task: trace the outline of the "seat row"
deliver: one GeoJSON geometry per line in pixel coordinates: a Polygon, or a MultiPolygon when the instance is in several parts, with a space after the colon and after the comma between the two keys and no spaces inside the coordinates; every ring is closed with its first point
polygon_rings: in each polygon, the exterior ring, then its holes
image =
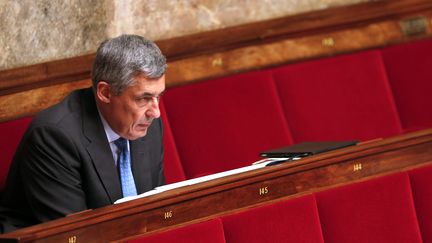
{"type": "Polygon", "coordinates": [[[167,242],[188,243],[198,242],[217,243],[227,242],[232,243],[298,242],[365,243],[375,242],[386,243],[396,242],[401,243],[432,242],[432,192],[430,188],[432,181],[432,161],[428,165],[402,172],[398,172],[341,186],[272,203],[267,205],[245,210],[234,214],[225,215],[215,219],[128,241],[128,243],[138,243],[142,242],[151,243],[167,242]]]}
{"type": "Polygon", "coordinates": [[[315,60],[269,68],[196,83],[167,90],[162,100],[163,117],[165,124],[166,172],[168,182],[174,182],[245,166],[257,160],[261,151],[305,141],[330,140],[367,140],[392,136],[409,131],[432,127],[432,113],[428,107],[432,107],[430,96],[432,89],[432,38],[416,42],[315,60]]]}
{"type": "MultiPolygon", "coordinates": [[[[167,90],[160,103],[165,129],[164,141],[165,147],[165,173],[167,182],[171,183],[245,166],[259,159],[259,153],[264,150],[306,141],[327,140],[366,140],[383,137],[387,137],[409,131],[432,127],[432,113],[428,109],[432,104],[429,93],[432,89],[432,38],[409,43],[397,45],[381,49],[364,51],[253,71],[216,79],[203,81],[167,90]]],[[[17,145],[31,118],[27,118],[0,123],[0,146],[2,153],[0,160],[0,192],[3,187],[9,166],[17,145]]]]}

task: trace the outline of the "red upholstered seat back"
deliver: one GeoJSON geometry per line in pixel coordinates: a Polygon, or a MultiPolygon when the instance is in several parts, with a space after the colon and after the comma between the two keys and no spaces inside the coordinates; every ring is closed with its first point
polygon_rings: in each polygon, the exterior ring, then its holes
{"type": "Polygon", "coordinates": [[[432,165],[422,167],[408,172],[410,177],[414,202],[417,214],[419,225],[422,234],[423,242],[432,242],[432,188],[431,190],[432,182],[432,165]]]}
{"type": "Polygon", "coordinates": [[[150,236],[127,241],[127,243],[165,243],[169,242],[182,243],[225,243],[224,234],[222,224],[220,218],[212,220],[187,226],[150,236]]]}
{"type": "Polygon", "coordinates": [[[366,243],[372,242],[389,243],[409,243],[422,242],[418,225],[412,197],[409,179],[407,173],[397,173],[388,176],[384,176],[316,193],[316,198],[325,242],[339,243],[344,243],[348,242],[353,243],[361,242],[366,243]]]}
{"type": "Polygon", "coordinates": [[[309,195],[257,208],[247,210],[247,211],[223,217],[222,220],[224,228],[226,241],[234,243],[241,243],[245,242],[252,243],[263,243],[267,242],[271,243],[284,242],[306,242],[317,243],[323,241],[315,199],[312,195],[309,195]]]}
{"type": "Polygon", "coordinates": [[[351,139],[366,140],[394,135],[401,133],[401,127],[391,91],[388,84],[382,60],[379,51],[370,51],[357,53],[284,66],[274,70],[274,75],[285,114],[295,142],[322,140],[344,140],[351,139]]]}
{"type": "Polygon", "coordinates": [[[4,187],[5,183],[11,162],[20,141],[32,118],[28,117],[6,122],[0,123],[0,150],[2,154],[0,157],[0,192],[4,187]]]}
{"type": "Polygon", "coordinates": [[[160,102],[161,118],[163,122],[164,130],[163,140],[164,148],[164,172],[167,185],[168,184],[177,182],[182,181],[186,179],[183,169],[182,165],[179,158],[178,153],[169,122],[167,119],[166,114],[165,108],[163,104],[163,100],[160,102]]]}
{"type": "MultiPolygon", "coordinates": [[[[14,120],[2,123],[0,123],[0,132],[2,135],[0,138],[0,147],[3,155],[0,158],[0,191],[3,189],[11,161],[23,134],[31,121],[30,117],[14,120]]],[[[183,170],[181,163],[180,163],[170,127],[168,122],[165,118],[165,110],[162,103],[161,105],[162,118],[164,125],[164,159],[166,182],[171,183],[181,181],[186,179],[183,170]]]]}
{"type": "Polygon", "coordinates": [[[260,72],[251,72],[219,79],[196,83],[168,90],[163,98],[168,117],[183,167],[187,178],[192,178],[245,166],[259,159],[259,151],[290,144],[291,137],[283,115],[271,73],[267,71],[260,72]]]}
{"type": "Polygon", "coordinates": [[[383,50],[383,57],[387,71],[388,77],[393,90],[401,121],[404,129],[408,130],[412,130],[432,127],[432,62],[432,39],[428,39],[407,44],[396,45],[383,50]]]}

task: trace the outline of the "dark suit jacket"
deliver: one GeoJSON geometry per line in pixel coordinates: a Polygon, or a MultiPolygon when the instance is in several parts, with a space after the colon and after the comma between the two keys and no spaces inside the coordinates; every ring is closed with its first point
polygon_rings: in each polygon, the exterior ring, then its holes
{"type": "MultiPolygon", "coordinates": [[[[3,224],[4,231],[8,231],[61,217],[74,212],[110,205],[122,197],[121,187],[119,177],[104,129],[97,110],[92,90],[90,88],[73,92],[60,103],[39,113],[34,119],[25,134],[14,157],[9,173],[0,208],[0,223],[3,224]]],[[[163,167],[162,124],[160,119],[155,119],[149,129],[146,136],[130,142],[132,168],[138,193],[142,193],[164,184],[163,167]]]]}

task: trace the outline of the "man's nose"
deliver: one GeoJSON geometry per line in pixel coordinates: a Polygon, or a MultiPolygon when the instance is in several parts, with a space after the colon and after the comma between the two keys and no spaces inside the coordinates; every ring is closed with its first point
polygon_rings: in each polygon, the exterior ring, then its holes
{"type": "Polygon", "coordinates": [[[148,110],[147,111],[147,116],[154,118],[158,118],[160,117],[159,100],[160,99],[154,98],[150,104],[150,106],[148,110]]]}

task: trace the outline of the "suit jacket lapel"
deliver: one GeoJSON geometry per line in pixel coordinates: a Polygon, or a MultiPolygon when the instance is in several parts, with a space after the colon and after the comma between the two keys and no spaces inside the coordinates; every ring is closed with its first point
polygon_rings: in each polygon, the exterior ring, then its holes
{"type": "Polygon", "coordinates": [[[118,199],[122,198],[121,187],[119,177],[107,138],[95,104],[93,92],[89,88],[82,100],[83,120],[83,132],[90,142],[87,146],[87,150],[91,158],[97,173],[112,203],[113,203],[118,199]]]}
{"type": "Polygon", "coordinates": [[[146,137],[144,137],[130,142],[131,148],[131,152],[132,168],[135,182],[138,194],[140,194],[146,191],[153,189],[152,186],[153,185],[152,180],[152,176],[150,164],[150,159],[148,155],[151,153],[149,146],[145,146],[146,144],[146,137]]]}

